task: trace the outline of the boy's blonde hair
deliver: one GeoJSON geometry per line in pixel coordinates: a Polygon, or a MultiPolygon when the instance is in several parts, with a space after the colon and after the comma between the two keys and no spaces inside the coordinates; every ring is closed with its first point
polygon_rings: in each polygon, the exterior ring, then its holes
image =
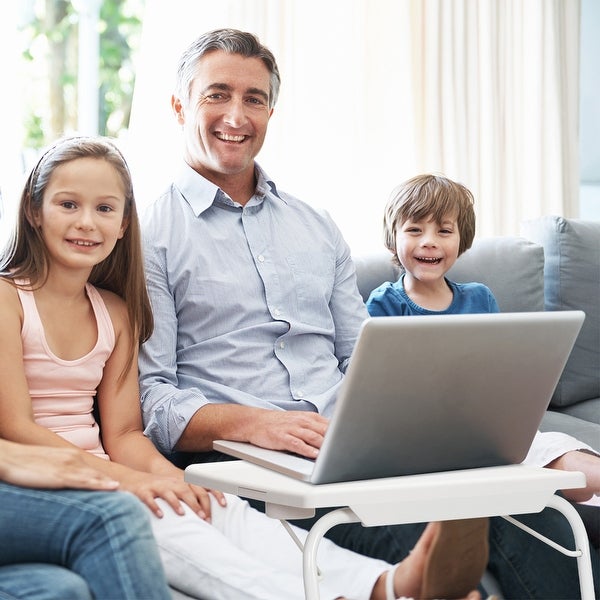
{"type": "Polygon", "coordinates": [[[396,250],[396,230],[409,219],[416,222],[430,215],[439,225],[450,215],[456,218],[460,235],[459,256],[471,247],[475,233],[475,215],[473,205],[474,201],[472,193],[464,186],[445,177],[431,174],[424,174],[409,179],[394,189],[385,207],[383,229],[385,246],[393,255],[392,262],[396,265],[402,267],[399,261],[396,250]]]}

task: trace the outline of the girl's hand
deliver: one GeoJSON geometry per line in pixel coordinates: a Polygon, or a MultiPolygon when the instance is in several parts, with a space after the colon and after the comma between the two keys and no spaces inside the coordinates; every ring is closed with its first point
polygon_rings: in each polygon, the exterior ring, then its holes
{"type": "Polygon", "coordinates": [[[185,513],[182,503],[186,504],[193,512],[206,521],[210,521],[211,515],[209,494],[213,495],[221,505],[226,505],[223,493],[210,491],[198,486],[191,486],[178,477],[162,476],[135,471],[121,480],[121,489],[132,492],[143,502],[147,505],[158,518],[162,517],[163,513],[156,501],[156,498],[161,498],[169,504],[176,514],[181,515],[185,513]]]}
{"type": "Polygon", "coordinates": [[[226,507],[226,500],[224,494],[217,490],[209,489],[194,485],[187,484],[196,496],[196,498],[200,505],[202,510],[207,516],[203,518],[209,522],[211,521],[210,494],[214,497],[220,506],[226,507]]]}
{"type": "Polygon", "coordinates": [[[26,487],[39,488],[68,488],[110,491],[118,488],[118,482],[94,468],[87,465],[81,456],[81,451],[69,448],[46,447],[15,444],[3,441],[0,454],[2,461],[0,468],[0,479],[9,483],[26,487]]]}

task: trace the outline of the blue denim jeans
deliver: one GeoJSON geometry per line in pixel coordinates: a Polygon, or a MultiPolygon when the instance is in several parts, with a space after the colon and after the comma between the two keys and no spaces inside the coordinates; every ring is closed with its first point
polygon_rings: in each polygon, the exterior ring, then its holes
{"type": "Polygon", "coordinates": [[[0,482],[0,598],[25,598],[39,600],[47,598],[74,598],[169,599],[170,595],[147,515],[140,502],[132,495],[120,492],[98,492],[67,490],[42,490],[23,488],[0,482]]]}
{"type": "Polygon", "coordinates": [[[55,565],[30,563],[32,564],[7,565],[0,567],[0,600],[11,600],[31,598],[37,600],[55,600],[59,598],[63,600],[93,600],[90,590],[85,580],[80,576],[66,568],[55,565]]]}

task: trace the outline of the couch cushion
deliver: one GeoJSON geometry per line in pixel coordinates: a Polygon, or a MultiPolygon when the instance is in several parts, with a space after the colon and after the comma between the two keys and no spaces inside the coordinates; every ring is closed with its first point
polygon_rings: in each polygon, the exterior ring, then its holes
{"type": "Polygon", "coordinates": [[[600,426],[597,422],[593,422],[560,412],[549,410],[545,413],[540,426],[540,430],[544,432],[549,431],[557,431],[566,433],[577,439],[586,443],[599,453],[600,451],[600,426]]]}
{"type": "Polygon", "coordinates": [[[396,281],[399,276],[399,270],[393,265],[391,252],[386,251],[381,251],[353,256],[353,261],[356,268],[357,282],[360,294],[365,302],[366,302],[372,290],[384,283],[388,281],[396,281]]]}
{"type": "Polygon", "coordinates": [[[539,311],[544,310],[544,256],[542,247],[521,237],[503,236],[477,239],[471,248],[462,255],[448,273],[450,279],[459,282],[479,282],[488,286],[494,294],[502,312],[516,312],[539,311]]]}
{"type": "MultiPolygon", "coordinates": [[[[480,282],[488,286],[494,294],[502,312],[540,311],[544,309],[544,256],[542,247],[524,238],[509,236],[476,239],[472,248],[463,254],[448,273],[449,278],[458,282],[480,282]]],[[[367,300],[371,291],[386,281],[396,281],[399,276],[399,269],[392,264],[390,252],[383,251],[353,256],[356,268],[358,288],[364,300],[367,300]]]]}
{"type": "MultiPolygon", "coordinates": [[[[600,425],[600,397],[581,401],[565,406],[556,406],[552,407],[557,411],[581,419],[600,425]]],[[[597,442],[600,447],[600,434],[599,432],[597,442]]]]}
{"type": "Polygon", "coordinates": [[[586,313],[586,318],[551,402],[554,407],[566,406],[585,400],[594,399],[600,397],[600,222],[567,219],[553,216],[522,222],[522,234],[545,248],[545,310],[561,310],[580,309],[586,313]]]}

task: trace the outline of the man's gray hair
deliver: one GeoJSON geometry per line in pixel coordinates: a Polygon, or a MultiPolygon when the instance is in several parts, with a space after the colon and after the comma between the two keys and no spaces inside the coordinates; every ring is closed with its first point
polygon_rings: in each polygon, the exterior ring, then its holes
{"type": "Polygon", "coordinates": [[[274,55],[267,47],[260,43],[258,37],[253,34],[234,29],[219,29],[205,33],[192,42],[184,52],[179,61],[176,77],[176,94],[181,100],[189,101],[192,83],[196,74],[196,70],[198,63],[205,54],[216,50],[220,50],[228,53],[237,54],[250,58],[258,58],[263,61],[270,74],[269,108],[273,108],[278,98],[280,83],[280,75],[274,55]]]}

